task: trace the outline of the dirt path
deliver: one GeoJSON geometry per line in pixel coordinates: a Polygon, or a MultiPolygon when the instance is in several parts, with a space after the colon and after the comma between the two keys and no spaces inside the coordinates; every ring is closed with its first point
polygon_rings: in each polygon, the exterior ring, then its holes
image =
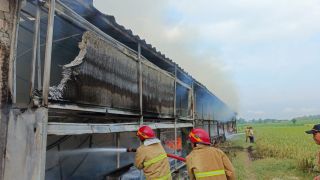
{"type": "Polygon", "coordinates": [[[246,158],[244,158],[244,165],[247,170],[248,176],[249,179],[250,177],[250,180],[254,180],[258,179],[256,177],[256,175],[253,170],[252,163],[253,158],[252,151],[253,151],[252,146],[248,146],[250,147],[247,147],[245,152],[242,152],[246,154],[246,158]]]}

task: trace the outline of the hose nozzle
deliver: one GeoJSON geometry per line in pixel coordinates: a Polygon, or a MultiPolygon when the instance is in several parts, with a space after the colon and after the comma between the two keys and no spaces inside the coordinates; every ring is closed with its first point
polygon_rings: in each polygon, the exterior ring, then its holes
{"type": "Polygon", "coordinates": [[[136,149],[132,148],[127,148],[127,152],[136,152],[136,149]]]}

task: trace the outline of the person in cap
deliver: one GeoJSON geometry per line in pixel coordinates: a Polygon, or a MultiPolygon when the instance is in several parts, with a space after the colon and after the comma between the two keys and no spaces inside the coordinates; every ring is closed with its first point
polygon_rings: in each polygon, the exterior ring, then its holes
{"type": "Polygon", "coordinates": [[[192,144],[192,150],[188,156],[186,157],[186,161],[188,173],[191,180],[201,179],[202,180],[235,180],[235,171],[233,166],[231,162],[224,152],[216,148],[210,146],[210,138],[208,133],[204,130],[200,128],[196,128],[191,131],[189,135],[189,139],[192,144]]]}
{"type": "MultiPolygon", "coordinates": [[[[314,125],[312,129],[307,131],[304,131],[308,134],[313,134],[313,138],[316,144],[320,145],[320,124],[316,124],[318,125],[314,125]]],[[[320,151],[318,154],[317,160],[318,158],[318,167],[320,167],[320,151]]],[[[320,175],[319,175],[315,177],[314,176],[314,180],[320,180],[320,175]]]]}
{"type": "Polygon", "coordinates": [[[135,159],[135,166],[139,169],[143,169],[143,171],[145,175],[147,180],[155,180],[153,179],[162,180],[170,180],[172,179],[170,169],[170,167],[166,152],[161,144],[159,139],[157,139],[153,130],[148,126],[141,126],[137,132],[137,137],[141,140],[142,144],[141,146],[137,148],[135,159]]]}

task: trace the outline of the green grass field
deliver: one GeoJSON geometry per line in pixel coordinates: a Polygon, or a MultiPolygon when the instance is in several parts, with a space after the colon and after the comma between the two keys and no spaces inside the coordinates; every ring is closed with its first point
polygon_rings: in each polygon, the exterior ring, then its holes
{"type": "MultiPolygon", "coordinates": [[[[312,179],[317,173],[318,169],[316,161],[316,155],[320,148],[320,147],[313,142],[312,135],[307,135],[304,131],[311,129],[315,122],[304,121],[294,124],[289,122],[279,123],[257,124],[250,124],[254,128],[255,138],[255,144],[246,143],[244,134],[236,136],[225,146],[234,147],[238,150],[231,150],[229,154],[236,169],[238,179],[248,180],[249,179],[257,179],[261,180],[270,179],[312,179]],[[247,148],[251,145],[253,150],[249,159],[247,148]]],[[[238,133],[244,132],[244,128],[249,124],[239,124],[238,127],[238,133]]]]}

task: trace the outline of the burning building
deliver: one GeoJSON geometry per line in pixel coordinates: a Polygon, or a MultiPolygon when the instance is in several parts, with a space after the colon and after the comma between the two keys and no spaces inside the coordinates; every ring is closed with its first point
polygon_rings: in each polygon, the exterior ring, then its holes
{"type": "MultiPolygon", "coordinates": [[[[138,36],[117,23],[114,17],[103,14],[93,7],[92,0],[49,0],[45,1],[33,0],[0,0],[4,7],[8,3],[8,11],[1,10],[5,15],[3,22],[11,18],[10,45],[6,45],[1,37],[2,67],[1,71],[4,79],[2,86],[1,143],[0,176],[6,179],[61,179],[122,179],[140,179],[141,173],[132,166],[134,153],[88,153],[63,155],[62,151],[86,148],[109,147],[137,147],[140,143],[134,134],[140,125],[145,124],[154,128],[168,153],[184,156],[188,153],[187,134],[192,127],[201,127],[208,131],[214,143],[225,138],[225,134],[234,132],[236,123],[235,119],[236,113],[203,85],[186,72],[181,67],[138,36]]],[[[175,177],[184,176],[183,171],[184,164],[170,159],[172,172],[175,177]]]]}

